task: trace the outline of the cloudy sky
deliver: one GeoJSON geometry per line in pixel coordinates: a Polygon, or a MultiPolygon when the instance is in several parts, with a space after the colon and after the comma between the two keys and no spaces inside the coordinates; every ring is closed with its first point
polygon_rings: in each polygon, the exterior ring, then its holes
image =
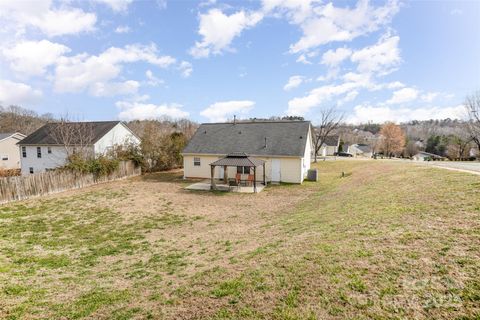
{"type": "Polygon", "coordinates": [[[165,116],[174,118],[185,117],[201,122],[224,121],[233,117],[264,117],[288,115],[299,115],[315,121],[321,108],[335,106],[351,122],[445,118],[463,117],[462,102],[466,95],[480,88],[480,1],[338,1],[332,2],[309,0],[222,1],[218,0],[192,1],[76,0],[48,1],[0,0],[0,105],[17,104],[41,113],[66,114],[86,120],[120,119],[124,120],[154,118],[165,116]]]}

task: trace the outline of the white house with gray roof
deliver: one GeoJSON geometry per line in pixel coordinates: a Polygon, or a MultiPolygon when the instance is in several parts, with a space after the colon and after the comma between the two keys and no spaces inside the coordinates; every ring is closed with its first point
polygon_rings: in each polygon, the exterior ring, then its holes
{"type": "MultiPolygon", "coordinates": [[[[240,152],[265,161],[265,176],[267,181],[272,182],[302,183],[306,176],[311,163],[312,140],[311,135],[311,125],[309,121],[252,121],[248,122],[212,123],[201,124],[182,153],[184,160],[184,178],[210,178],[211,174],[210,164],[219,159],[229,154],[240,152]]],[[[228,177],[234,177],[236,173],[246,173],[247,167],[228,167],[228,177]]],[[[222,166],[215,173],[215,178],[223,179],[225,173],[222,166]]],[[[257,170],[257,180],[263,179],[263,166],[257,170]]]]}
{"type": "Polygon", "coordinates": [[[338,151],[340,143],[340,137],[337,135],[326,136],[325,140],[319,150],[317,154],[317,155],[325,157],[326,156],[331,156],[335,155],[338,151]]]}
{"type": "Polygon", "coordinates": [[[22,175],[48,171],[65,165],[69,154],[80,152],[93,156],[105,154],[114,147],[129,144],[139,144],[140,140],[127,126],[126,124],[120,121],[99,121],[95,122],[82,122],[48,123],[19,142],[22,175]]]}
{"type": "Polygon", "coordinates": [[[373,151],[370,145],[364,144],[353,144],[348,147],[347,152],[351,154],[356,157],[365,157],[369,158],[373,157],[373,151]]]}

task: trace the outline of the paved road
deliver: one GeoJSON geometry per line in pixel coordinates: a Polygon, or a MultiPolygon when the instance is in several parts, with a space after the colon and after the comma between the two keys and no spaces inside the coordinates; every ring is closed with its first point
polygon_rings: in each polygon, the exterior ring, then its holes
{"type": "Polygon", "coordinates": [[[450,162],[446,161],[444,162],[419,162],[419,163],[427,165],[439,167],[447,169],[470,172],[476,174],[480,174],[480,162],[450,162]]]}

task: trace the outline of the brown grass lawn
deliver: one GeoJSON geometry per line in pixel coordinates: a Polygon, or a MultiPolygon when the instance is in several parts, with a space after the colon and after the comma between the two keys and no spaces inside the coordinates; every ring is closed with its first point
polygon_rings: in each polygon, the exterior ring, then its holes
{"type": "Polygon", "coordinates": [[[321,182],[269,187],[258,195],[185,191],[180,172],[161,173],[17,203],[0,207],[0,317],[10,319],[342,319],[348,318],[363,319],[417,318],[422,319],[480,319],[480,177],[469,174],[388,161],[333,161],[320,163],[321,182]],[[345,171],[348,177],[340,178],[341,171],[345,171]]]}

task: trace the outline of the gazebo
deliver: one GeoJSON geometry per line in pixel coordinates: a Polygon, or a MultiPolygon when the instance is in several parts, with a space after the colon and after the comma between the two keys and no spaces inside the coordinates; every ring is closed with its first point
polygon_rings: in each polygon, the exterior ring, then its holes
{"type": "Polygon", "coordinates": [[[225,157],[211,163],[211,190],[216,190],[214,175],[215,167],[219,166],[224,168],[224,182],[227,183],[228,181],[228,167],[246,167],[253,168],[253,184],[254,192],[257,193],[256,176],[256,170],[258,166],[263,166],[263,184],[266,185],[265,166],[265,162],[266,161],[249,156],[245,153],[241,152],[229,153],[226,157],[225,157]]]}

